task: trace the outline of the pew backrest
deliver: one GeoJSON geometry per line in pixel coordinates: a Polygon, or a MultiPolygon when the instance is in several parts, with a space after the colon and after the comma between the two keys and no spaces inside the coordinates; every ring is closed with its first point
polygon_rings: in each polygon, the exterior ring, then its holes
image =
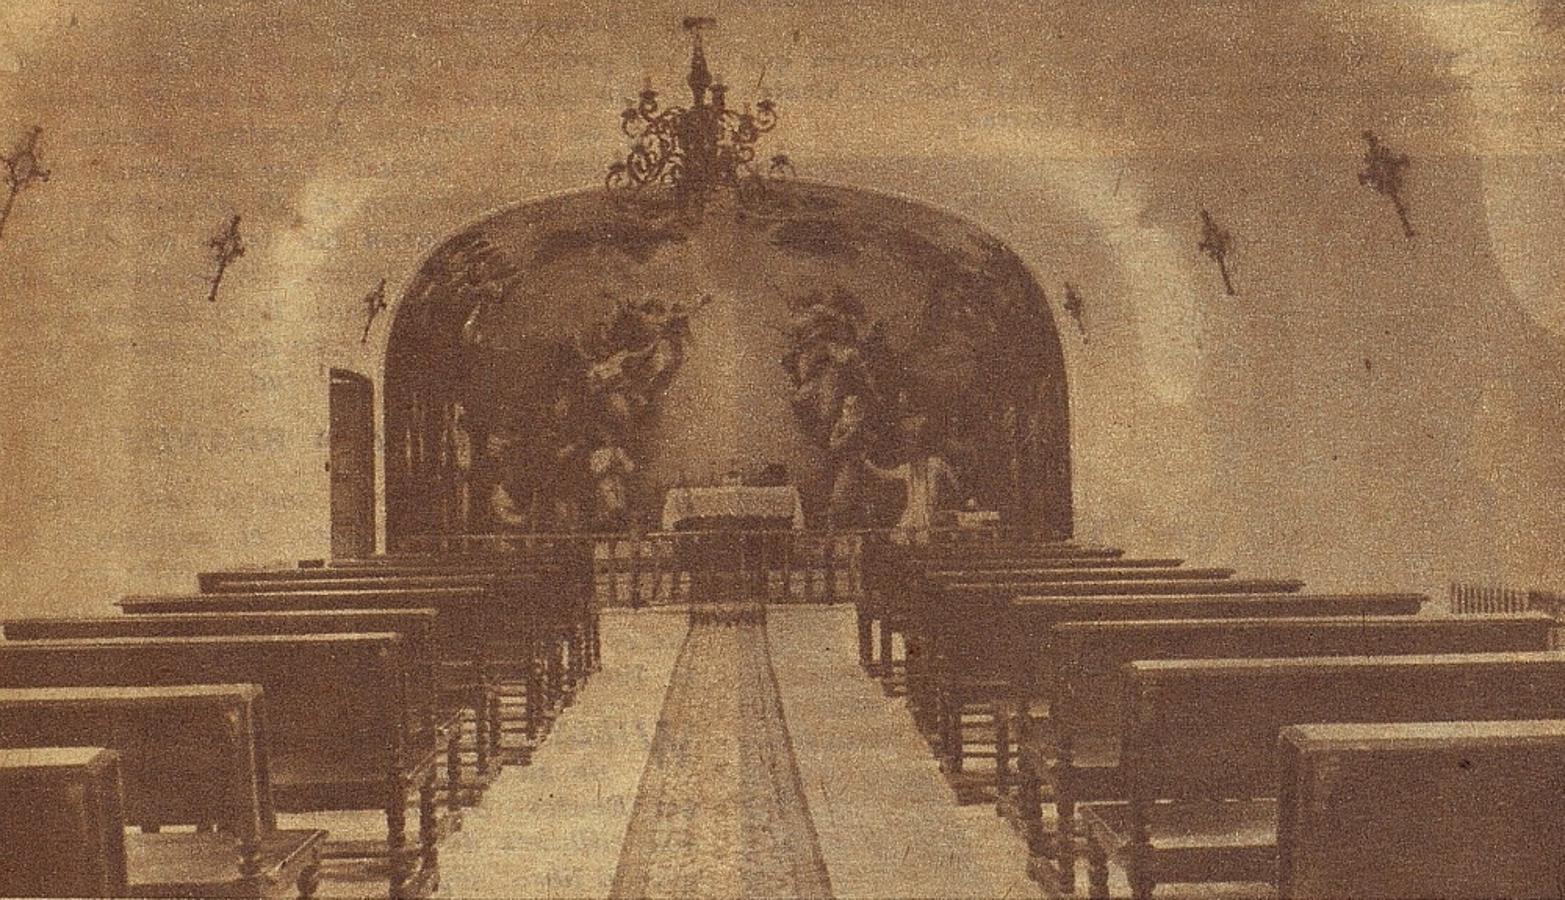
{"type": "Polygon", "coordinates": [[[0,853],[0,896],[118,897],[127,895],[128,883],[118,753],[102,747],[48,747],[21,749],[0,749],[0,853]]]}
{"type": "Polygon", "coordinates": [[[1034,694],[1046,691],[1055,625],[1070,621],[1185,619],[1208,618],[1271,618],[1297,616],[1413,615],[1419,611],[1428,598],[1420,594],[1330,594],[1264,593],[1260,594],[1190,594],[1182,595],[1028,596],[1001,603],[968,607],[957,604],[925,609],[920,621],[941,654],[950,654],[967,661],[981,661],[987,670],[1005,670],[1021,690],[1034,694]]]}
{"type": "Polygon", "coordinates": [[[1082,570],[1127,569],[1176,569],[1184,565],[1184,560],[1176,557],[1105,557],[1066,557],[1054,558],[996,557],[964,559],[946,559],[923,561],[917,569],[908,569],[924,575],[951,579],[964,575],[988,577],[1017,577],[1032,572],[1048,572],[1082,570]]]}
{"type": "Polygon", "coordinates": [[[491,587],[502,579],[494,573],[448,574],[431,573],[393,574],[374,570],[292,569],[227,572],[203,572],[198,575],[198,586],[201,593],[245,592],[292,590],[364,590],[406,588],[491,587]]]}
{"type": "Polygon", "coordinates": [[[340,768],[384,774],[401,768],[414,723],[410,721],[401,635],[393,633],[120,638],[0,642],[0,687],[61,687],[247,683],[261,685],[267,699],[264,716],[274,762],[285,756],[309,760],[330,759],[340,768]]]}
{"type": "Polygon", "coordinates": [[[117,637],[176,637],[242,635],[393,632],[403,637],[403,658],[408,666],[407,695],[425,731],[433,730],[438,704],[440,649],[435,640],[436,610],[429,608],[398,609],[188,613],[135,616],[29,618],[0,621],[0,629],[7,640],[72,640],[117,637]]]}
{"type": "Polygon", "coordinates": [[[571,579],[550,577],[547,573],[532,572],[480,575],[422,575],[386,576],[371,571],[331,577],[336,570],[304,570],[290,569],[261,578],[224,578],[209,580],[201,592],[209,594],[240,593],[312,593],[324,591],[400,591],[414,589],[459,589],[482,590],[489,596],[486,602],[497,609],[498,617],[488,625],[504,625],[525,617],[536,623],[567,621],[583,612],[587,594],[571,579]]]}
{"type": "Polygon", "coordinates": [[[1072,736],[1093,737],[1118,733],[1127,664],[1136,660],[1404,655],[1527,651],[1546,651],[1552,620],[1547,615],[1530,613],[1473,617],[1426,617],[1402,615],[1092,621],[1063,622],[1055,627],[1042,673],[1055,727],[1072,736]]]}
{"type": "Polygon", "coordinates": [[[1268,798],[1277,795],[1277,737],[1285,726],[1307,723],[1426,722],[1565,718],[1565,652],[1521,652],[1480,654],[1139,661],[1127,664],[1120,758],[1131,801],[1142,806],[1160,799],[1268,798]]]}
{"type": "Polygon", "coordinates": [[[1285,727],[1281,739],[1281,779],[1278,815],[1278,888],[1282,898],[1325,897],[1559,897],[1565,882],[1565,720],[1505,722],[1483,721],[1403,724],[1316,724],[1285,727]]]}
{"type": "Polygon", "coordinates": [[[238,839],[259,842],[261,834],[274,829],[267,734],[259,731],[261,687],[251,684],[0,688],[0,747],[11,749],[44,747],[59,744],[106,746],[119,754],[122,767],[124,816],[137,825],[221,825],[238,839]]]}
{"type": "Polygon", "coordinates": [[[975,568],[966,566],[929,569],[925,575],[937,587],[948,585],[993,585],[1018,584],[1051,585],[1059,583],[1141,581],[1210,581],[1230,579],[1236,571],[1225,567],[1129,566],[1120,565],[1055,567],[1050,566],[1009,565],[1001,568],[975,568]]]}
{"type": "Polygon", "coordinates": [[[1304,588],[1304,582],[1296,579],[1250,578],[1198,578],[1178,578],[1064,581],[1052,582],[1027,579],[985,581],[928,579],[921,593],[926,605],[942,606],[1008,603],[1013,600],[1028,598],[1112,596],[1162,596],[1247,595],[1296,593],[1304,588]]]}
{"type": "MultiPolygon", "coordinates": [[[[433,635],[443,660],[468,663],[479,657],[485,637],[502,631],[501,620],[508,612],[484,587],[263,591],[244,593],[128,595],[116,603],[126,614],[139,615],[214,613],[319,612],[345,610],[436,610],[433,635]]],[[[513,628],[526,621],[526,616],[520,613],[504,627],[513,628]]]]}

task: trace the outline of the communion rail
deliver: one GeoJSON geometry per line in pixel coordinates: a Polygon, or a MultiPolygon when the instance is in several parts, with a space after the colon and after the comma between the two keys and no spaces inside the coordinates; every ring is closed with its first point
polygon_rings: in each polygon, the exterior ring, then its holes
{"type": "MultiPolygon", "coordinates": [[[[564,551],[590,552],[594,589],[599,605],[647,606],[698,602],[720,597],[798,603],[851,602],[863,591],[862,557],[866,540],[885,539],[891,532],[885,528],[827,532],[785,529],[722,529],[695,531],[663,531],[640,533],[533,533],[423,534],[404,537],[394,544],[392,553],[418,553],[453,557],[523,555],[564,551]]],[[[951,528],[931,531],[931,540],[991,540],[1001,536],[995,530],[951,528]]]]}

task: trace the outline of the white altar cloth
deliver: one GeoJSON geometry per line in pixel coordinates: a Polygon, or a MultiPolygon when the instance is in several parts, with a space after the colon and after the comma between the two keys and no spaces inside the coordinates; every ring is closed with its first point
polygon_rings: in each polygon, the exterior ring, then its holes
{"type": "Polygon", "coordinates": [[[803,529],[805,524],[802,503],[797,490],[791,486],[762,487],[752,486],[675,487],[667,492],[662,515],[662,530],[672,531],[683,521],[694,518],[717,517],[748,518],[790,518],[793,529],[803,529]]]}

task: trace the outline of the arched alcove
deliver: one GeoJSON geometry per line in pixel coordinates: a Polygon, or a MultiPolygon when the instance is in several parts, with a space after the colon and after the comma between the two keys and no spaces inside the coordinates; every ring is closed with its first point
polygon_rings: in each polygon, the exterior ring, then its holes
{"type": "Polygon", "coordinates": [[[944,456],[957,471],[964,496],[1029,532],[1064,538],[1072,532],[1068,394],[1059,336],[1041,288],[1018,257],[1000,241],[957,216],[925,205],[864,190],[797,182],[774,187],[756,204],[721,198],[696,215],[652,189],[635,198],[596,189],[523,203],[490,215],[448,238],[426,259],[396,308],[385,371],[387,546],[418,533],[502,530],[594,530],[653,523],[667,487],[711,482],[737,467],[797,484],[812,528],[889,524],[901,507],[900,489],[840,475],[861,454],[885,466],[926,450],[944,456]],[[628,515],[605,516],[593,465],[628,469],[628,515]]]}

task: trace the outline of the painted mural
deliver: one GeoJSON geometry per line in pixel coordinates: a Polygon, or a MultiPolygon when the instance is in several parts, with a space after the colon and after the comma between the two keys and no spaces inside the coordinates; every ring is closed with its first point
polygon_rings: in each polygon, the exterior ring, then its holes
{"type": "Polygon", "coordinates": [[[1070,504],[1066,396],[1059,340],[1043,293],[1021,262],[1000,242],[950,215],[879,195],[814,185],[792,185],[765,209],[716,209],[695,218],[677,209],[628,203],[592,191],[515,207],[467,229],[434,251],[397,309],[386,372],[388,534],[501,530],[556,531],[654,529],[665,492],[672,487],[734,481],[793,485],[802,497],[810,527],[841,529],[925,522],[959,508],[992,510],[1038,531],[1069,534],[1070,504]]]}

